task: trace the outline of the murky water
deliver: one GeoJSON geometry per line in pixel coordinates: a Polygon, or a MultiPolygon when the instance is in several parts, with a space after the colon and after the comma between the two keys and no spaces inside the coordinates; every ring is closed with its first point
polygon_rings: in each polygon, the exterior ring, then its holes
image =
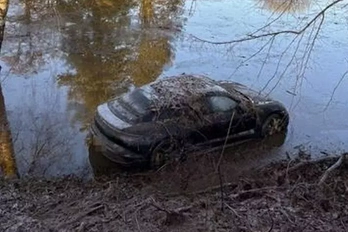
{"type": "Polygon", "coordinates": [[[293,5],[286,7],[277,1],[265,0],[216,1],[212,0],[187,1],[183,0],[141,0],[125,1],[121,0],[83,1],[49,1],[13,0],[10,6],[1,58],[1,77],[6,106],[13,136],[19,171],[22,175],[51,176],[70,174],[91,175],[87,149],[84,142],[86,130],[97,105],[135,85],[139,86],[166,76],[184,73],[206,74],[218,80],[227,79],[237,81],[267,93],[285,103],[291,114],[290,131],[284,145],[271,151],[248,150],[243,160],[252,159],[257,163],[274,159],[297,149],[299,145],[313,151],[313,155],[321,155],[320,151],[335,153],[348,148],[348,122],[345,117],[348,113],[348,79],[343,76],[348,67],[348,40],[347,36],[348,28],[347,8],[341,2],[327,10],[322,24],[320,17],[300,34],[286,33],[273,36],[265,34],[283,30],[297,31],[306,26],[316,14],[332,1],[313,1],[309,0],[291,1],[293,5]],[[247,35],[259,35],[266,35],[256,39],[247,35]],[[226,43],[212,44],[201,40],[226,43]]]}

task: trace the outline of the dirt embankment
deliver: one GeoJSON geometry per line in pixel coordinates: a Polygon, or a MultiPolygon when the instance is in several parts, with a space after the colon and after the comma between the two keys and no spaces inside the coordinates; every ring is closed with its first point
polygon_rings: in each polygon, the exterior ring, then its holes
{"type": "Polygon", "coordinates": [[[95,181],[85,182],[70,178],[57,181],[0,181],[0,231],[348,231],[348,160],[337,163],[338,157],[314,161],[305,159],[289,160],[269,165],[264,168],[242,176],[234,183],[225,184],[222,190],[218,186],[193,193],[180,194],[172,193],[161,193],[143,181],[141,177],[124,177],[120,176],[111,181],[95,181]],[[329,174],[321,185],[318,184],[325,173],[329,174]],[[334,170],[326,172],[335,163],[334,170]]]}

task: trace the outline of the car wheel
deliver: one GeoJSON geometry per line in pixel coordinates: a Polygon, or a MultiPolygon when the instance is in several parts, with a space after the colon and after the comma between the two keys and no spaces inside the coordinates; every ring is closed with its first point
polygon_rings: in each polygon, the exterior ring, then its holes
{"type": "Polygon", "coordinates": [[[158,169],[164,165],[169,160],[170,160],[171,153],[174,151],[175,145],[174,143],[169,140],[168,141],[164,141],[159,143],[152,152],[150,163],[151,168],[154,169],[158,169]]]}
{"type": "Polygon", "coordinates": [[[285,117],[278,114],[272,114],[266,119],[262,126],[261,133],[261,137],[268,137],[277,134],[284,133],[286,132],[287,124],[287,120],[285,117]]]}

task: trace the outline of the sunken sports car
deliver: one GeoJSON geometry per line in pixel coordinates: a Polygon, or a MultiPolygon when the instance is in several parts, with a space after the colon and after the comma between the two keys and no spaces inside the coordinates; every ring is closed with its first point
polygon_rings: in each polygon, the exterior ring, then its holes
{"type": "Polygon", "coordinates": [[[254,138],[264,138],[274,134],[286,132],[289,120],[286,108],[279,102],[263,96],[239,83],[213,80],[205,76],[193,75],[182,75],[162,79],[132,90],[108,102],[98,106],[94,122],[91,127],[92,146],[97,146],[102,150],[102,154],[112,161],[125,166],[139,165],[157,168],[165,164],[168,160],[180,158],[194,150],[221,146],[254,138]]]}

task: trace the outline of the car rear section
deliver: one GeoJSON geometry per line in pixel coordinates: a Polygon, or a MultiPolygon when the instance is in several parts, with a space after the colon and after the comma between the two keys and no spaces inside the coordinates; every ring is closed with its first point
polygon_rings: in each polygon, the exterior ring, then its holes
{"type": "Polygon", "coordinates": [[[147,113],[148,104],[150,104],[148,97],[144,94],[144,90],[137,90],[126,93],[120,97],[98,106],[93,123],[91,127],[92,145],[98,149],[109,159],[124,166],[140,164],[146,162],[147,156],[136,148],[143,146],[147,146],[147,144],[143,145],[140,143],[146,143],[141,134],[131,133],[133,126],[139,124],[146,117],[147,113]]]}
{"type": "Polygon", "coordinates": [[[96,114],[95,119],[90,129],[90,146],[93,146],[94,150],[99,152],[110,160],[123,166],[127,166],[134,165],[142,163],[146,161],[142,155],[138,154],[131,149],[131,145],[137,138],[137,136],[125,133],[123,130],[131,125],[112,114],[110,110],[106,109],[108,108],[107,104],[103,104],[98,107],[96,114]]]}
{"type": "Polygon", "coordinates": [[[102,152],[107,158],[117,163],[124,165],[148,162],[153,150],[157,147],[160,142],[176,134],[180,135],[184,134],[184,129],[180,130],[177,123],[171,123],[171,117],[176,115],[166,110],[173,99],[181,103],[187,101],[187,97],[193,94],[193,92],[197,94],[211,89],[215,86],[214,82],[203,77],[197,78],[189,76],[181,76],[178,78],[169,78],[164,80],[160,80],[130,91],[108,102],[98,106],[96,113],[94,122],[91,128],[93,142],[102,152]]]}

